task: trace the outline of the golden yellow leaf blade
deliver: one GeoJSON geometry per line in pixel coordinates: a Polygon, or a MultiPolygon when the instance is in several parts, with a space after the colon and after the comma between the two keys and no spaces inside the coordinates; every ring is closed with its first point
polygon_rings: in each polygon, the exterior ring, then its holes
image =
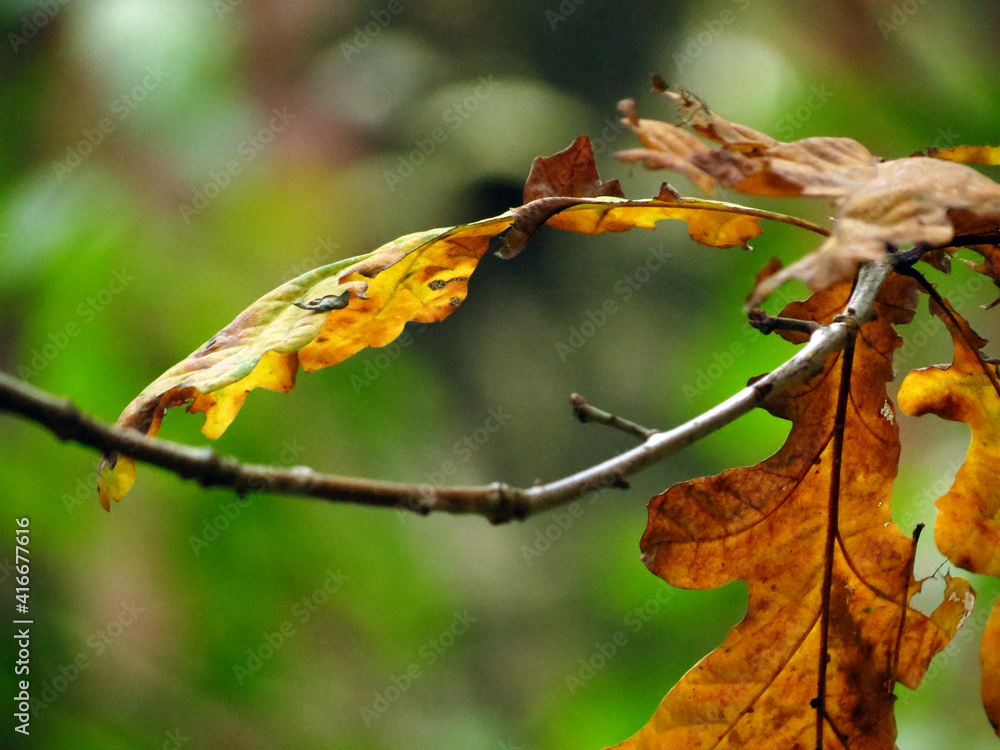
{"type": "Polygon", "coordinates": [[[928,156],[966,164],[977,164],[995,166],[1000,164],[1000,146],[969,146],[961,145],[956,147],[943,149],[934,148],[928,149],[928,156]]]}
{"type": "Polygon", "coordinates": [[[256,388],[263,388],[277,392],[289,392],[294,387],[298,361],[297,353],[281,354],[269,350],[257,363],[250,375],[236,382],[209,393],[199,393],[187,410],[193,413],[204,412],[205,416],[202,432],[208,439],[216,439],[221,436],[235,418],[250,391],[256,388]]]}
{"type": "MultiPolygon", "coordinates": [[[[966,422],[972,431],[969,449],[950,490],[936,501],[939,512],[935,524],[935,539],[940,550],[956,565],[972,572],[1000,577],[1000,396],[997,392],[996,365],[979,359],[976,354],[986,343],[945,300],[946,309],[935,306],[934,311],[950,330],[954,344],[953,364],[946,367],[933,367],[910,372],[899,389],[899,403],[904,412],[916,416],[931,413],[948,420],[966,422]]],[[[981,694],[985,710],[995,731],[1000,727],[1000,615],[996,602],[983,634],[980,651],[982,670],[981,694]]]]}
{"type": "Polygon", "coordinates": [[[996,733],[1000,736],[1000,598],[994,604],[983,633],[980,653],[981,673],[981,697],[988,718],[996,733]]]}
{"type": "Polygon", "coordinates": [[[898,396],[900,406],[906,414],[916,416],[931,413],[948,420],[964,422],[970,426],[972,436],[967,454],[950,490],[936,502],[939,512],[935,525],[935,538],[939,548],[955,565],[979,574],[1000,576],[1000,459],[1000,399],[993,384],[967,343],[967,339],[980,346],[984,343],[962,320],[965,337],[942,312],[942,318],[951,331],[955,345],[953,364],[946,368],[934,367],[911,371],[903,381],[898,396]]]}
{"type": "Polygon", "coordinates": [[[652,228],[661,220],[670,219],[686,221],[691,238],[702,244],[714,247],[746,246],[747,242],[761,233],[759,218],[765,214],[774,219],[789,219],[778,214],[759,212],[729,203],[681,198],[665,184],[656,198],[649,200],[627,200],[622,192],[617,180],[603,182],[599,179],[589,139],[581,136],[568,148],[550,157],[535,158],[525,188],[525,204],[513,211],[517,217],[512,230],[505,239],[504,257],[512,257],[524,246],[528,238],[544,223],[560,229],[594,235],[609,231],[618,232],[637,227],[652,228]]]}
{"type": "Polygon", "coordinates": [[[654,228],[658,222],[665,220],[677,220],[686,222],[690,238],[702,245],[721,248],[746,247],[748,242],[762,233],[758,217],[739,212],[735,205],[732,212],[725,210],[727,204],[704,201],[665,202],[658,199],[646,201],[625,201],[613,199],[592,199],[605,205],[581,204],[564,210],[550,219],[547,224],[560,229],[591,234],[599,234],[606,231],[619,232],[637,227],[654,228]]]}
{"type": "MultiPolygon", "coordinates": [[[[330,313],[315,338],[302,349],[299,355],[300,364],[308,372],[336,364],[367,346],[381,347],[396,339],[407,322],[431,323],[442,320],[459,307],[466,297],[468,280],[487,249],[490,238],[509,226],[513,218],[506,216],[493,220],[479,223],[453,235],[433,229],[431,235],[441,237],[417,253],[407,254],[368,280],[367,299],[353,297],[347,307],[330,313]]],[[[345,279],[362,280],[359,273],[345,279]]]]}

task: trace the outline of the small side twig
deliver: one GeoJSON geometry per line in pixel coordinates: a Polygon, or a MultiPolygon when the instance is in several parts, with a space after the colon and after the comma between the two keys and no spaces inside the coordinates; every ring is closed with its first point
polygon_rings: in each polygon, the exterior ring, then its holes
{"type": "Polygon", "coordinates": [[[749,311],[748,315],[751,326],[766,335],[778,330],[798,331],[811,336],[815,332],[824,326],[816,322],[769,315],[758,307],[749,311]]]}
{"type": "Polygon", "coordinates": [[[983,234],[960,235],[953,238],[953,240],[945,245],[931,245],[919,244],[907,250],[893,252],[894,269],[901,273],[905,273],[905,269],[912,267],[928,252],[939,249],[956,249],[977,245],[983,245],[1000,244],[1000,232],[991,232],[983,234]]]}
{"type": "Polygon", "coordinates": [[[583,423],[592,422],[603,424],[639,438],[644,441],[660,431],[645,427],[629,420],[600,409],[588,403],[584,397],[577,393],[573,393],[570,397],[570,401],[573,408],[574,415],[583,423]]]}

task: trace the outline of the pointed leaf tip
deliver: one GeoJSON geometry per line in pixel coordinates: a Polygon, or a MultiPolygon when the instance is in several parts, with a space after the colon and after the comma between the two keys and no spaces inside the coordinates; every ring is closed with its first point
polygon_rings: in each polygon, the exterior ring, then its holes
{"type": "Polygon", "coordinates": [[[602,196],[625,197],[618,180],[602,182],[599,177],[592,147],[589,136],[583,135],[576,138],[570,146],[548,157],[535,157],[524,188],[524,203],[526,204],[541,198],[556,197],[597,197],[602,196]]]}
{"type": "Polygon", "coordinates": [[[135,463],[130,458],[119,456],[104,456],[101,461],[98,470],[98,491],[101,504],[105,511],[110,511],[111,501],[120,501],[131,488],[135,479],[135,463]]]}
{"type": "Polygon", "coordinates": [[[971,146],[961,145],[956,147],[942,149],[934,147],[927,149],[927,156],[965,164],[976,164],[990,166],[1000,165],[1000,146],[971,146]]]}

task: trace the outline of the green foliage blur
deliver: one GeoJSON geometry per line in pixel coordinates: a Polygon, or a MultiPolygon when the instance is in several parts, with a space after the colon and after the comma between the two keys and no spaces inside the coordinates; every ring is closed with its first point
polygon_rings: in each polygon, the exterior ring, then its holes
{"type": "MultiPolygon", "coordinates": [[[[9,0],[0,11],[0,367],[111,421],[140,390],[268,290],[311,267],[367,251],[404,233],[482,218],[516,205],[533,156],[557,152],[583,132],[593,139],[603,178],[620,177],[628,196],[652,197],[663,178],[692,195],[685,180],[614,162],[613,152],[636,144],[617,120],[616,101],[635,96],[641,116],[670,119],[675,113],[648,89],[652,72],[686,86],[724,115],[788,140],[814,135],[850,135],[890,158],[924,147],[1000,141],[999,21],[994,3],[722,0],[650,3],[583,0],[308,2],[221,0],[9,0]]],[[[14,653],[9,637],[0,649],[0,746],[32,748],[280,748],[500,750],[504,748],[599,748],[626,739],[646,721],[670,686],[744,616],[745,585],[705,592],[672,590],[646,571],[637,554],[648,498],[676,481],[758,461],[779,447],[788,425],[756,413],[635,479],[629,492],[610,491],[533,520],[494,528],[480,518],[430,517],[271,496],[238,499],[142,465],[131,495],[105,515],[94,492],[96,455],[18,419],[0,417],[0,555],[4,621],[11,621],[14,520],[31,519],[31,736],[13,733],[14,653]]],[[[705,410],[792,354],[792,346],[749,329],[741,306],[754,274],[772,254],[790,260],[817,245],[814,236],[769,224],[751,253],[696,247],[677,225],[590,238],[545,230],[513,261],[485,258],[461,310],[443,323],[411,330],[404,343],[361,353],[337,367],[301,377],[291,395],[256,391],[216,448],[244,459],[368,477],[435,483],[531,482],[564,476],[631,446],[627,437],[570,418],[570,392],[650,426],[669,427],[705,410]]],[[[915,693],[899,688],[900,748],[990,747],[995,741],[978,702],[978,635],[998,586],[977,579],[981,610],[915,693]]],[[[965,426],[903,419],[904,457],[894,511],[907,533],[920,519],[928,523],[968,444],[965,426]]],[[[993,293],[958,263],[953,278],[935,277],[985,335],[999,335],[995,314],[977,311],[993,293]]],[[[919,313],[920,338],[898,364],[901,370],[949,359],[948,336],[919,313]]],[[[200,419],[175,410],[160,435],[201,446],[200,419]]],[[[757,202],[825,222],[829,206],[805,200],[757,202]]],[[[930,576],[941,560],[926,534],[916,573],[930,576]]]]}

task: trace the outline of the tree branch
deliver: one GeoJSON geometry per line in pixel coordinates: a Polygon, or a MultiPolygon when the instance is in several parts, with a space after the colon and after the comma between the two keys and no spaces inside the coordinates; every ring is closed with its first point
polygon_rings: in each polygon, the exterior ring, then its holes
{"type": "Polygon", "coordinates": [[[369,506],[403,508],[422,515],[435,512],[484,516],[495,524],[524,518],[556,507],[603,488],[627,486],[626,478],[659,462],[739,418],[791,384],[819,374],[828,355],[844,347],[850,335],[874,316],[874,299],[892,269],[892,257],[861,267],[857,283],[845,310],[832,323],[813,332],[807,344],[785,363],[712,409],[669,431],[643,433],[643,443],[617,456],[569,476],[528,488],[515,488],[500,482],[482,486],[435,487],[427,484],[401,483],[321,474],[308,467],[279,467],[245,463],[218,454],[210,448],[197,448],[162,439],[152,439],[136,431],[105,423],[80,412],[69,400],[53,396],[7,374],[0,372],[0,410],[20,415],[47,428],[59,438],[83,444],[107,454],[116,453],[160,467],[187,479],[194,479],[204,486],[226,486],[241,494],[257,492],[308,497],[369,506]]]}

